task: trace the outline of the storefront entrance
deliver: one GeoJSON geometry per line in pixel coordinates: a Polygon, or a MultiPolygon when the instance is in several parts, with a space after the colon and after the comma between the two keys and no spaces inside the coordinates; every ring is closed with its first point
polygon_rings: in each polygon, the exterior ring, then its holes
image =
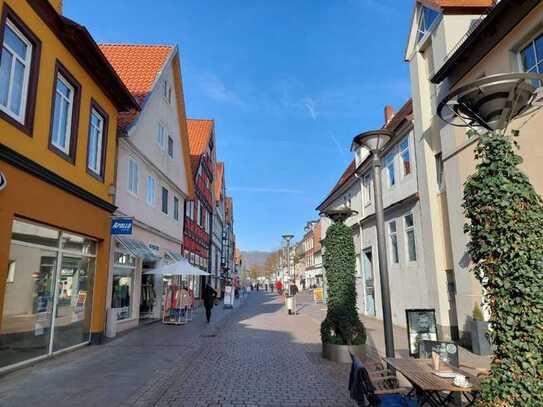
{"type": "Polygon", "coordinates": [[[16,218],[13,222],[6,284],[0,333],[0,368],[51,354],[90,341],[91,309],[96,261],[97,242],[88,238],[16,218]]]}

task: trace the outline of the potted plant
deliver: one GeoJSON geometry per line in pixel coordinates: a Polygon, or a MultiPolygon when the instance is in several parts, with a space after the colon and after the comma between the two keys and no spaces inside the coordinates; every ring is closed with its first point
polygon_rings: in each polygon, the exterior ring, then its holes
{"type": "Polygon", "coordinates": [[[483,313],[478,303],[475,303],[472,313],[471,339],[472,349],[473,353],[480,355],[490,355],[492,352],[488,331],[489,331],[489,322],[485,321],[483,313]]]}
{"type": "Polygon", "coordinates": [[[336,362],[351,363],[349,352],[360,355],[365,352],[366,334],[365,329],[359,318],[356,303],[355,274],[355,252],[351,229],[342,222],[353,213],[349,208],[343,210],[331,211],[326,213],[334,222],[327,232],[326,237],[323,242],[325,249],[323,257],[323,265],[325,269],[328,286],[328,305],[326,318],[321,325],[321,338],[323,345],[323,357],[336,362]]]}

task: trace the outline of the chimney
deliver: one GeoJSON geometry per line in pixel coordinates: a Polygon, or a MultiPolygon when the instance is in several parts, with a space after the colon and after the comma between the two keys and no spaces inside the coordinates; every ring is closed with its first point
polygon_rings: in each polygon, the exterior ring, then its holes
{"type": "Polygon", "coordinates": [[[49,2],[57,12],[58,14],[62,15],[63,13],[63,0],[49,0],[49,2]]]}
{"type": "Polygon", "coordinates": [[[385,126],[387,126],[390,121],[391,121],[395,114],[392,106],[391,105],[387,105],[384,110],[385,126]]]}

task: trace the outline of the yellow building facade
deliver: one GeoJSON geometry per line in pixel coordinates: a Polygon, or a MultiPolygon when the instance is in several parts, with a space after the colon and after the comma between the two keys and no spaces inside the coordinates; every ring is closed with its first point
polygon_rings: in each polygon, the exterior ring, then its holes
{"type": "Polygon", "coordinates": [[[0,226],[0,370],[5,369],[94,341],[100,341],[104,330],[111,219],[115,178],[117,112],[138,109],[137,104],[115,73],[85,29],[60,15],[62,1],[28,0],[0,0],[0,226]]]}

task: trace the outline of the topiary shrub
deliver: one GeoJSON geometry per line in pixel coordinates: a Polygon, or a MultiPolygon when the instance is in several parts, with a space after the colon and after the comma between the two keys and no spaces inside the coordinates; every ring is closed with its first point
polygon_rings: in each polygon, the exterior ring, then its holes
{"type": "Polygon", "coordinates": [[[329,290],[327,315],[321,326],[321,339],[323,343],[343,345],[360,345],[366,343],[366,333],[363,325],[359,318],[356,303],[355,274],[355,252],[351,229],[342,222],[336,222],[328,229],[324,243],[325,251],[323,257],[323,265],[325,269],[329,290]]]}
{"type": "Polygon", "coordinates": [[[484,296],[490,311],[491,332],[489,337],[495,348],[495,353],[491,366],[490,376],[482,381],[482,406],[543,406],[543,203],[526,176],[517,167],[523,160],[514,152],[512,138],[495,132],[481,135],[475,149],[475,157],[478,161],[475,174],[466,180],[464,192],[464,209],[467,220],[464,231],[472,237],[467,247],[472,261],[472,270],[484,289],[484,296]]]}

